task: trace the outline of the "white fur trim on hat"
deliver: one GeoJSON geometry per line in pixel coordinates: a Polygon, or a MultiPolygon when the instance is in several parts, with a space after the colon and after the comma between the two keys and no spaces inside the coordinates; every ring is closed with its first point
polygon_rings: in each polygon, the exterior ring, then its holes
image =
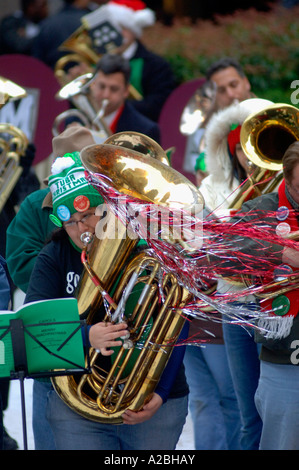
{"type": "Polygon", "coordinates": [[[120,30],[124,28],[132,31],[140,39],[144,27],[152,26],[155,22],[155,14],[151,9],[147,8],[136,11],[124,5],[120,5],[114,2],[110,2],[104,5],[82,18],[82,22],[89,30],[106,21],[110,22],[116,29],[120,30]]]}
{"type": "Polygon", "coordinates": [[[231,162],[228,153],[227,142],[227,138],[233,124],[241,125],[248,116],[273,104],[271,101],[257,98],[252,98],[230,106],[214,114],[208,124],[205,133],[205,159],[207,167],[207,171],[216,179],[221,180],[228,178],[231,171],[231,162]]]}
{"type": "Polygon", "coordinates": [[[55,175],[61,173],[63,170],[68,168],[75,164],[75,162],[72,157],[67,156],[69,157],[60,157],[56,158],[51,167],[51,171],[52,175],[55,175]]]}

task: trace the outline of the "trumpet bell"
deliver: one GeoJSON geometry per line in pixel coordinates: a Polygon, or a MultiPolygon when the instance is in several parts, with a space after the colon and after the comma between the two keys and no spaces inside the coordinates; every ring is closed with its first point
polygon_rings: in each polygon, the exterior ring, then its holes
{"type": "Polygon", "coordinates": [[[240,142],[244,152],[250,161],[258,167],[275,171],[282,170],[282,159],[285,152],[291,144],[299,139],[299,111],[295,106],[280,103],[271,105],[264,109],[248,116],[243,123],[241,129],[240,142]]]}

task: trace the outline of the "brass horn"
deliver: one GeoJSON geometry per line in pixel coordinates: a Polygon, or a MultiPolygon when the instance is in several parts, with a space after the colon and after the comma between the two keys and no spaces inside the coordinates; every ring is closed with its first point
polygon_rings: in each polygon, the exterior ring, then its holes
{"type": "Polygon", "coordinates": [[[149,137],[143,134],[137,132],[131,131],[126,131],[113,134],[104,142],[106,144],[115,145],[127,148],[149,156],[158,160],[162,163],[169,166],[169,160],[167,154],[157,142],[149,137]]]}
{"type": "Polygon", "coordinates": [[[0,109],[9,101],[17,100],[20,99],[24,98],[27,94],[26,90],[7,78],[0,76],[0,109]]]}
{"type": "MultiPolygon", "coordinates": [[[[59,50],[64,50],[70,52],[59,59],[55,65],[54,72],[59,82],[62,86],[66,85],[70,80],[64,70],[69,63],[77,62],[78,63],[83,62],[87,67],[89,71],[93,71],[96,64],[100,59],[101,55],[96,52],[93,46],[92,40],[85,26],[82,25],[68,38],[60,45],[59,50]]],[[[130,93],[129,98],[137,100],[141,100],[143,97],[135,87],[131,84],[130,87],[130,93]]],[[[113,53],[121,53],[124,46],[122,47],[117,47],[112,44],[106,52],[113,53]]]]}
{"type": "Polygon", "coordinates": [[[17,183],[24,169],[20,165],[20,160],[26,150],[29,143],[27,138],[23,132],[18,128],[9,124],[4,123],[0,123],[0,149],[0,213],[17,183]]]}
{"type": "MultiPolygon", "coordinates": [[[[134,254],[137,238],[130,235],[124,224],[120,224],[112,212],[108,209],[107,218],[103,224],[101,234],[95,237],[89,250],[87,239],[84,251],[86,258],[84,264],[86,268],[81,278],[77,297],[80,314],[87,319],[87,323],[92,324],[99,320],[99,312],[103,305],[103,296],[110,299],[104,321],[118,321],[125,312],[131,336],[125,339],[123,346],[113,353],[115,357],[111,364],[103,365],[103,356],[93,349],[90,353],[91,374],[86,374],[79,378],[72,376],[60,376],[52,379],[55,389],[64,402],[77,413],[93,421],[115,424],[122,424],[122,413],[127,409],[139,411],[154,391],[185,321],[178,311],[190,298],[190,294],[180,285],[172,274],[166,273],[156,257],[148,249],[134,254]],[[95,287],[92,277],[97,279],[95,287]],[[131,303],[126,310],[127,300],[131,303]]],[[[122,195],[127,194],[141,200],[153,203],[168,209],[177,208],[193,210],[198,204],[202,207],[203,200],[197,188],[184,177],[170,167],[151,157],[121,146],[105,144],[86,147],[81,153],[81,161],[95,184],[100,181],[109,188],[113,188],[122,195]]]]}
{"type": "Polygon", "coordinates": [[[83,62],[91,72],[94,66],[100,58],[93,49],[91,39],[88,34],[87,30],[82,26],[81,26],[73,33],[59,46],[59,50],[64,50],[69,52],[60,58],[55,64],[54,73],[58,80],[61,85],[64,86],[70,81],[66,74],[65,69],[67,65],[74,62],[77,63],[83,62]]]}
{"type": "MultiPolygon", "coordinates": [[[[23,155],[29,143],[27,137],[20,129],[8,123],[0,123],[0,213],[18,181],[21,175],[23,170],[20,164],[20,159],[23,155]]],[[[7,102],[21,99],[27,95],[26,90],[10,80],[0,76],[0,108],[2,108],[7,102]]]]}
{"type": "Polygon", "coordinates": [[[111,135],[111,130],[107,125],[103,116],[107,105],[107,100],[104,100],[100,109],[97,113],[90,102],[88,95],[89,91],[89,87],[94,77],[92,73],[86,73],[74,79],[59,90],[55,97],[59,100],[70,100],[75,107],[63,112],[55,118],[52,128],[52,133],[55,137],[60,133],[59,126],[67,119],[73,117],[78,117],[87,128],[94,129],[99,139],[103,141],[109,136],[111,135]]]}
{"type": "Polygon", "coordinates": [[[195,92],[189,100],[185,107],[181,116],[180,123],[180,131],[183,135],[188,136],[192,134],[201,127],[204,127],[215,110],[216,86],[214,82],[210,81],[205,81],[195,92]]]}
{"type": "Polygon", "coordinates": [[[248,159],[252,174],[248,178],[241,188],[239,192],[228,208],[240,209],[244,201],[273,191],[281,181],[283,177],[282,172],[282,159],[285,152],[291,143],[299,140],[299,110],[294,106],[281,103],[271,105],[264,109],[248,116],[243,123],[241,127],[240,141],[242,148],[248,159]]]}

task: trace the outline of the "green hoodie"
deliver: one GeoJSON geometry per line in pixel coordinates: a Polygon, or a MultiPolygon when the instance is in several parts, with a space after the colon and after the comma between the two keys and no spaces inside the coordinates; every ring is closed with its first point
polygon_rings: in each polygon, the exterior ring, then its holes
{"type": "Polygon", "coordinates": [[[48,239],[53,230],[57,228],[49,218],[49,214],[52,212],[51,199],[47,196],[49,193],[49,188],[35,191],[25,198],[21,205],[19,210],[9,226],[7,230],[7,237],[6,260],[9,272],[14,284],[24,292],[26,292],[28,287],[30,276],[37,256],[48,239]]]}

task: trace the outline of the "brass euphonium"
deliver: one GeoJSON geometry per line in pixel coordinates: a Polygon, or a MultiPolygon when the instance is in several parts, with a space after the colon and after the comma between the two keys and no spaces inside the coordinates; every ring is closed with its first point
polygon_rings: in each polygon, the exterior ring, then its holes
{"type": "MultiPolygon", "coordinates": [[[[92,41],[85,26],[82,25],[68,38],[62,43],[59,49],[68,51],[69,53],[59,59],[55,65],[54,73],[61,85],[65,86],[70,80],[64,70],[68,63],[79,63],[83,62],[86,66],[88,72],[94,72],[94,67],[100,59],[101,55],[96,52],[93,47],[92,41]]],[[[131,83],[129,90],[129,98],[136,100],[141,100],[143,97],[135,87],[131,83]]],[[[117,47],[112,44],[107,52],[112,53],[117,53],[121,54],[125,46],[117,47]]]]}
{"type": "Polygon", "coordinates": [[[90,38],[86,29],[82,26],[81,26],[60,45],[59,50],[69,51],[57,61],[55,65],[54,72],[55,75],[62,86],[66,85],[70,81],[64,70],[69,63],[79,63],[83,62],[86,66],[89,72],[92,72],[95,65],[99,59],[98,54],[93,50],[91,38],[90,38]]]}
{"type": "Polygon", "coordinates": [[[299,110],[294,106],[281,103],[271,105],[264,109],[248,116],[242,124],[241,129],[240,142],[243,150],[249,161],[249,168],[248,173],[252,173],[241,187],[238,193],[228,208],[239,210],[245,201],[270,192],[276,189],[282,178],[282,159],[285,152],[291,144],[299,139],[299,110]]]}
{"type": "MultiPolygon", "coordinates": [[[[0,123],[0,213],[18,181],[21,175],[23,170],[20,164],[20,158],[24,153],[29,143],[25,134],[18,128],[8,123],[0,123]]],[[[27,95],[26,90],[15,83],[3,77],[0,77],[0,108],[2,108],[7,102],[20,99],[27,95]]]]}
{"type": "Polygon", "coordinates": [[[112,134],[110,129],[107,125],[104,118],[104,113],[108,103],[107,100],[103,100],[100,110],[96,112],[93,107],[88,96],[89,92],[89,87],[93,79],[93,73],[87,73],[76,78],[61,88],[56,95],[56,99],[61,100],[70,100],[75,107],[65,111],[58,115],[55,119],[52,128],[52,132],[53,136],[57,136],[60,132],[59,127],[65,120],[72,117],[79,118],[85,126],[95,131],[99,138],[103,141],[112,134]]]}
{"type": "MultiPolygon", "coordinates": [[[[145,249],[136,254],[135,249],[138,242],[136,236],[128,231],[124,223],[120,223],[111,210],[107,210],[107,216],[102,224],[101,239],[95,237],[89,250],[87,239],[84,251],[86,255],[84,263],[86,268],[81,278],[77,297],[80,314],[87,319],[87,324],[93,324],[99,321],[99,311],[105,304],[103,298],[108,299],[104,321],[121,321],[125,314],[131,336],[125,339],[122,347],[114,353],[115,359],[105,367],[101,362],[102,357],[95,349],[90,351],[91,374],[86,374],[79,378],[72,376],[55,377],[52,381],[57,392],[66,404],[77,413],[93,421],[117,424],[122,424],[122,415],[126,409],[138,411],[152,395],[170,356],[185,321],[179,310],[190,298],[189,292],[177,282],[175,276],[165,271],[155,254],[145,249]],[[131,300],[131,305],[124,311],[127,299],[131,300]]],[[[203,200],[197,188],[184,177],[167,165],[155,158],[118,145],[104,144],[86,147],[81,153],[82,162],[94,182],[102,181],[108,188],[116,190],[118,194],[130,196],[168,209],[177,208],[193,210],[199,204],[202,209],[203,200]],[[183,193],[183,200],[178,196],[183,193]]]]}
{"type": "Polygon", "coordinates": [[[216,95],[216,86],[214,82],[210,81],[205,81],[195,92],[191,97],[183,110],[180,121],[180,132],[186,136],[190,136],[200,128],[205,127],[211,116],[216,109],[215,99],[216,95]]]}

